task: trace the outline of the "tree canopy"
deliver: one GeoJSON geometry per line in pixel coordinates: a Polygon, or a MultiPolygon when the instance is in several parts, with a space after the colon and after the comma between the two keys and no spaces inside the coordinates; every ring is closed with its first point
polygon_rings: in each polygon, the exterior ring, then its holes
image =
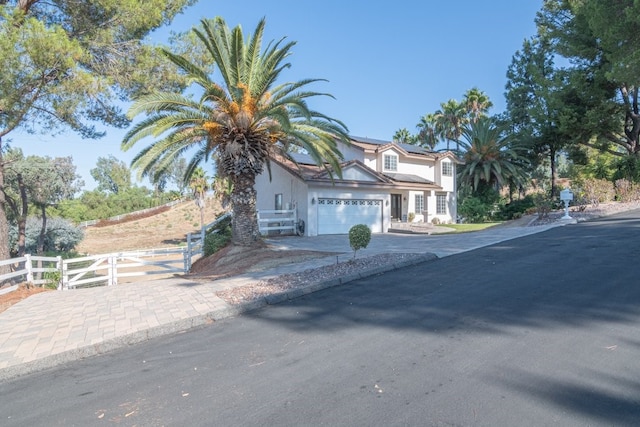
{"type": "Polygon", "coordinates": [[[536,21],[540,38],[551,46],[555,53],[568,60],[568,66],[564,68],[564,85],[571,89],[562,101],[563,114],[560,118],[559,125],[564,134],[572,136],[574,142],[619,156],[640,156],[640,109],[638,103],[638,91],[640,63],[640,38],[636,30],[640,20],[638,3],[632,0],[620,0],[613,3],[609,0],[545,0],[542,10],[538,13],[536,21]]]}
{"type": "MultiPolygon", "coordinates": [[[[70,2],[65,0],[1,0],[0,5],[0,62],[3,68],[0,74],[0,234],[7,234],[4,188],[4,168],[2,138],[19,128],[28,132],[45,132],[50,134],[68,128],[87,138],[104,136],[104,132],[95,126],[99,123],[122,128],[130,123],[118,104],[130,96],[150,93],[155,86],[179,88],[184,82],[157,52],[157,48],[143,42],[144,38],[153,30],[168,23],[187,6],[193,4],[196,0],[91,0],[70,2]]],[[[3,243],[0,247],[0,259],[8,258],[8,246],[3,243]]]]}
{"type": "Polygon", "coordinates": [[[256,206],[255,177],[269,169],[272,156],[282,156],[293,161],[289,153],[293,147],[300,147],[321,166],[333,174],[340,175],[340,162],[343,156],[338,149],[337,139],[349,144],[346,125],[310,108],[307,101],[314,97],[331,95],[306,89],[310,84],[317,83],[321,79],[306,79],[295,82],[279,82],[282,71],[291,66],[287,61],[295,44],[284,39],[268,44],[263,51],[262,44],[265,22],[263,18],[246,40],[240,25],[230,29],[222,18],[201,20],[201,25],[193,30],[200,44],[205,47],[219,71],[221,82],[216,82],[210,74],[187,56],[164,51],[165,55],[190,79],[199,98],[173,92],[157,92],[137,99],[130,111],[130,116],[147,115],[126,134],[121,148],[127,150],[143,139],[150,137],[154,140],[134,157],[133,166],[144,174],[156,166],[160,170],[168,168],[176,158],[192,148],[196,150],[189,163],[186,176],[187,180],[199,164],[210,159],[215,160],[217,173],[230,180],[232,185],[231,204],[233,212],[232,229],[232,243],[250,247],[259,240],[256,206]]]}

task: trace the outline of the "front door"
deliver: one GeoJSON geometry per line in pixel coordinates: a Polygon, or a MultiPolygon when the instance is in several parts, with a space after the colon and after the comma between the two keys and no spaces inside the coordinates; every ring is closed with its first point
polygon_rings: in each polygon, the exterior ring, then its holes
{"type": "Polygon", "coordinates": [[[400,194],[391,194],[391,220],[394,221],[400,221],[401,219],[402,207],[402,195],[400,194]]]}

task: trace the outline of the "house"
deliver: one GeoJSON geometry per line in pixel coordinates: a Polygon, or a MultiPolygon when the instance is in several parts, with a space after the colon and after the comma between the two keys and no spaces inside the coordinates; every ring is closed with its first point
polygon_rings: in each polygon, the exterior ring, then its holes
{"type": "Polygon", "coordinates": [[[450,223],[456,220],[456,165],[460,162],[452,152],[436,153],[414,145],[351,136],[351,146],[340,142],[339,148],[345,158],[342,164],[342,178],[331,177],[327,171],[317,166],[309,156],[302,154],[292,154],[298,165],[283,159],[273,159],[271,163],[271,181],[267,170],[256,178],[257,210],[296,209],[298,218],[305,222],[305,235],[346,234],[354,224],[367,224],[375,234],[387,232],[393,222],[406,222],[410,217],[415,222],[429,222],[450,223]]]}

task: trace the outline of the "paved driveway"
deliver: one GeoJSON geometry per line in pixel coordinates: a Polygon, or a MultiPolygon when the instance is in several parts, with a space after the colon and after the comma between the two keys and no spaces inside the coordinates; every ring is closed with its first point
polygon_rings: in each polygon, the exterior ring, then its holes
{"type": "MultiPolygon", "coordinates": [[[[535,227],[494,227],[481,231],[468,233],[427,235],[423,234],[380,233],[373,234],[370,244],[365,249],[361,249],[358,253],[364,256],[382,253],[433,253],[441,257],[463,252],[511,239],[541,232],[564,224],[563,222],[548,225],[535,227]]],[[[311,250],[333,252],[352,252],[347,234],[341,235],[326,235],[311,237],[285,236],[268,238],[266,242],[283,249],[290,249],[311,250]]]]}

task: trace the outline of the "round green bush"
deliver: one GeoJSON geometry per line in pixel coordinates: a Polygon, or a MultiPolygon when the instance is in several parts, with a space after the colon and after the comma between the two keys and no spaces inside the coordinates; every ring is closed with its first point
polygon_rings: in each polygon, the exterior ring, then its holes
{"type": "Polygon", "coordinates": [[[351,248],[354,250],[354,256],[355,258],[356,251],[363,248],[366,248],[369,243],[371,239],[371,232],[370,228],[366,225],[362,224],[358,224],[351,227],[349,231],[349,239],[351,248]]]}

